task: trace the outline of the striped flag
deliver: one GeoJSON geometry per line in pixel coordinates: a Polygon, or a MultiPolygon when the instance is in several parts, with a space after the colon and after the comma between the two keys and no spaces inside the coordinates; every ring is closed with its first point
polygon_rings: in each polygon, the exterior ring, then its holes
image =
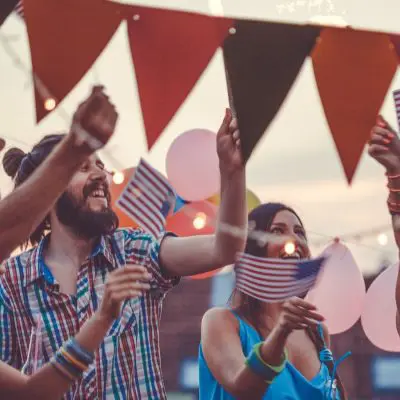
{"type": "Polygon", "coordinates": [[[400,131],[400,89],[393,91],[393,95],[395,106],[396,114],[398,122],[399,129],[400,131]]]}
{"type": "Polygon", "coordinates": [[[323,265],[326,259],[325,257],[307,260],[272,259],[257,257],[244,253],[240,253],[235,267],[236,279],[236,287],[242,292],[261,301],[268,302],[278,302],[283,301],[291,297],[304,295],[312,288],[323,265]]]}
{"type": "Polygon", "coordinates": [[[156,237],[164,230],[166,217],[168,216],[169,212],[174,210],[176,195],[174,190],[165,178],[148,163],[145,160],[141,159],[139,164],[130,180],[121,194],[116,203],[118,207],[133,219],[143,229],[156,237]]]}

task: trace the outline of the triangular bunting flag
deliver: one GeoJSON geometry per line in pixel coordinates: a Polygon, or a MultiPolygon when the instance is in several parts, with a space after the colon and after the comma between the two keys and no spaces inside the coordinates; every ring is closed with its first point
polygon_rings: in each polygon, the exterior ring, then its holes
{"type": "Polygon", "coordinates": [[[29,37],[33,70],[36,78],[36,82],[44,93],[39,93],[35,90],[37,122],[39,121],[49,112],[45,107],[43,96],[53,98],[58,104],[75,86],[93,64],[113,35],[120,23],[121,17],[116,4],[103,0],[24,0],[24,11],[29,37]]]}
{"type": "Polygon", "coordinates": [[[189,201],[185,200],[181,197],[178,195],[176,195],[176,199],[175,206],[173,211],[173,215],[174,214],[180,211],[185,205],[189,203],[189,201]]]}
{"type": "Polygon", "coordinates": [[[247,161],[257,143],[275,116],[299,72],[304,60],[309,54],[319,33],[319,28],[314,27],[244,20],[237,22],[235,26],[236,32],[226,39],[224,45],[224,55],[229,87],[233,102],[232,106],[236,114],[241,134],[241,142],[243,157],[247,161]]]}
{"type": "Polygon", "coordinates": [[[14,9],[18,2],[18,0],[1,0],[0,3],[0,27],[14,9]]]}
{"type": "Polygon", "coordinates": [[[233,21],[197,14],[163,9],[139,7],[132,7],[134,13],[128,22],[128,32],[133,62],[135,70],[146,134],[148,147],[151,148],[186,98],[209,63],[215,52],[222,43],[233,21]]]}
{"type": "Polygon", "coordinates": [[[363,151],[383,101],[397,68],[397,59],[388,35],[384,34],[348,29],[326,28],[321,34],[320,39],[312,55],[315,78],[326,117],[344,169],[347,179],[350,184],[363,151]]]}

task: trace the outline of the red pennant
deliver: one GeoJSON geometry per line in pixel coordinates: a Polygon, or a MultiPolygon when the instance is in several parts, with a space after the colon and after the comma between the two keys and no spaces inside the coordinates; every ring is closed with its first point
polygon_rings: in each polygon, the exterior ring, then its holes
{"type": "MultiPolygon", "coordinates": [[[[30,44],[33,72],[43,85],[43,89],[48,89],[47,96],[54,98],[57,103],[61,102],[64,98],[80,80],[92,65],[109,41],[120,24],[121,18],[117,7],[114,3],[102,0],[24,0],[24,10],[30,44]]],[[[43,96],[35,89],[36,109],[37,122],[45,117],[49,111],[45,109],[43,96]]]]}
{"type": "Polygon", "coordinates": [[[343,166],[347,179],[350,184],[378,113],[397,68],[397,60],[389,37],[385,34],[346,29],[326,28],[321,34],[320,39],[312,55],[315,78],[327,120],[343,166]]]}
{"type": "Polygon", "coordinates": [[[134,64],[146,134],[149,150],[153,145],[184,101],[209,63],[215,52],[224,40],[232,23],[230,20],[191,13],[152,8],[138,7],[132,7],[134,13],[128,21],[128,32],[132,57],[134,64]]]}

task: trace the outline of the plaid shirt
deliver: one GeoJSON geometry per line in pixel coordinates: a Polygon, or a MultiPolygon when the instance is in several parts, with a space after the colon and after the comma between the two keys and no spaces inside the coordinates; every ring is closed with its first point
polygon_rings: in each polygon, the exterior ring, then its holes
{"type": "Polygon", "coordinates": [[[152,275],[151,290],[139,298],[132,299],[124,303],[120,317],[113,324],[96,354],[95,361],[85,373],[82,379],[74,384],[63,399],[166,399],[161,369],[159,341],[159,325],[163,300],[167,291],[178,282],[178,278],[166,279],[161,273],[158,259],[160,244],[163,236],[156,240],[151,236],[138,230],[120,229],[112,235],[102,237],[96,249],[80,268],[77,279],[77,293],[73,296],[60,293],[58,284],[43,261],[43,250],[48,238],[43,239],[39,246],[7,261],[6,271],[0,280],[0,358],[19,370],[27,359],[31,328],[40,312],[43,321],[42,340],[43,363],[48,361],[64,341],[76,334],[80,328],[93,314],[100,304],[104,289],[104,283],[108,272],[130,263],[145,265],[152,275]]]}

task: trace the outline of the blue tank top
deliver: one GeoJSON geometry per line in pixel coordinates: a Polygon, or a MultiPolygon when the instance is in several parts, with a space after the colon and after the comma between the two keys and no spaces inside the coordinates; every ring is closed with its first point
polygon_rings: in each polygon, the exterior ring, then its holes
{"type": "MultiPolygon", "coordinates": [[[[322,362],[319,373],[313,379],[309,381],[288,361],[284,370],[275,378],[273,382],[268,388],[262,399],[267,400],[323,400],[327,399],[330,379],[328,367],[322,362]]],[[[204,357],[201,344],[199,348],[199,400],[235,400],[234,397],[224,390],[214,377],[209,369],[204,357]]],[[[244,355],[247,357],[251,351],[254,345],[263,340],[255,329],[245,322],[237,315],[233,312],[239,323],[239,330],[240,338],[244,355]]],[[[336,400],[340,400],[339,391],[336,391],[336,400]]]]}

